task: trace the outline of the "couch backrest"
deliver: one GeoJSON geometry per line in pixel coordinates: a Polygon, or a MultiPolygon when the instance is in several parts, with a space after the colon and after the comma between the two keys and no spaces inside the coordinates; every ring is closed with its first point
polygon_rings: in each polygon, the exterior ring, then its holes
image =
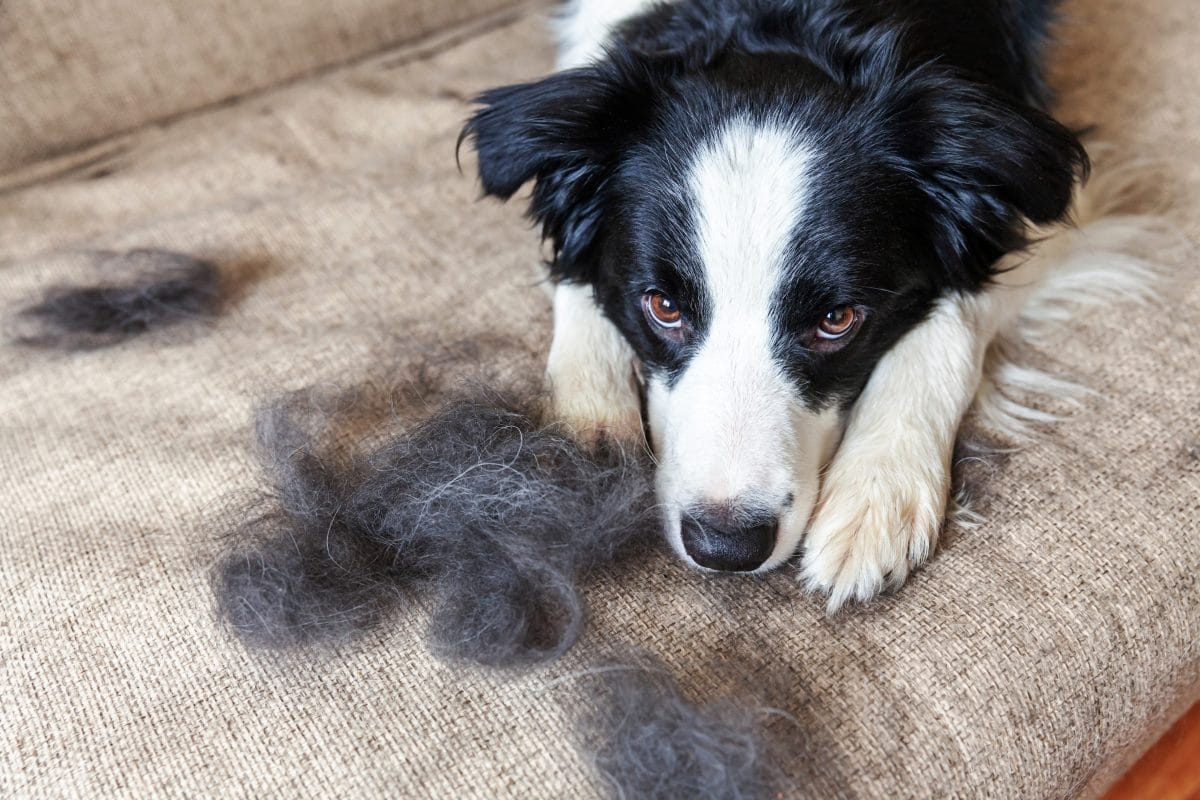
{"type": "Polygon", "coordinates": [[[177,114],[257,90],[430,33],[438,29],[514,3],[510,0],[0,0],[0,172],[177,114]]]}

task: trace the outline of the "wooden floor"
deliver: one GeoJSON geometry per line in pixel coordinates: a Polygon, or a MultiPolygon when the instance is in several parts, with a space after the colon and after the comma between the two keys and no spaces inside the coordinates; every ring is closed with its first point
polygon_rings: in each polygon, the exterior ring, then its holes
{"type": "Polygon", "coordinates": [[[1197,704],[1152,748],[1118,784],[1111,789],[1105,800],[1200,800],[1200,704],[1197,704]]]}

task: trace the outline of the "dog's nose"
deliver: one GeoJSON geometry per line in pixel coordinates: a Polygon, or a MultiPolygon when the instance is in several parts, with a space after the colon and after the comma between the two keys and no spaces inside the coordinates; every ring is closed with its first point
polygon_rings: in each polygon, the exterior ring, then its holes
{"type": "Polygon", "coordinates": [[[774,550],[779,520],[775,515],[732,510],[724,507],[694,509],[684,514],[682,520],[682,541],[686,552],[698,565],[712,570],[734,572],[748,572],[757,569],[768,560],[774,550]]]}

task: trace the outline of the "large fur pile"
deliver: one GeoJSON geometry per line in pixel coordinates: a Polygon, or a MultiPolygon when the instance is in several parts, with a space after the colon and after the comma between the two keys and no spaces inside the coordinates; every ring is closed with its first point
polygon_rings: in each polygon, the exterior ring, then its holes
{"type": "Polygon", "coordinates": [[[153,330],[212,317],[219,312],[223,295],[219,271],[212,264],[181,253],[154,249],[142,249],[121,253],[101,253],[96,256],[96,268],[105,278],[94,285],[56,286],[47,289],[41,299],[18,312],[16,342],[30,346],[71,350],[84,350],[110,346],[153,330]]]}
{"type": "MultiPolygon", "coordinates": [[[[219,613],[236,634],[248,644],[273,648],[341,641],[378,623],[421,592],[433,599],[428,634],[433,651],[442,657],[492,666],[526,665],[559,657],[579,638],[586,617],[579,581],[658,532],[647,465],[639,456],[617,448],[584,448],[555,428],[537,424],[534,402],[519,395],[479,391],[446,402],[414,426],[364,453],[340,453],[328,435],[341,403],[302,392],[264,407],[257,417],[257,439],[273,492],[254,506],[212,574],[219,613]]],[[[775,779],[755,712],[727,702],[696,706],[683,696],[665,669],[647,655],[596,669],[577,719],[579,744],[615,798],[765,798],[775,779]]]]}
{"type": "Polygon", "coordinates": [[[647,469],[637,456],[617,448],[587,451],[556,429],[537,425],[529,401],[484,391],[449,402],[416,426],[367,454],[341,458],[320,449],[294,416],[295,398],[268,407],[259,415],[258,436],[274,491],[271,503],[253,514],[215,570],[214,580],[220,613],[244,641],[274,647],[339,639],[376,623],[408,593],[419,589],[434,598],[429,631],[432,648],[444,657],[498,666],[537,662],[558,657],[578,639],[586,615],[577,582],[656,530],[647,469]]]}

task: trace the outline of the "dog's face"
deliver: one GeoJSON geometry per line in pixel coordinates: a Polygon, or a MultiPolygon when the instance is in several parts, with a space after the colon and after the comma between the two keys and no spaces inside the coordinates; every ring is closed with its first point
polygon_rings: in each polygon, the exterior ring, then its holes
{"type": "Polygon", "coordinates": [[[1020,220],[1060,215],[1070,196],[1076,166],[1071,137],[1046,118],[989,97],[969,85],[938,78],[901,86],[847,85],[799,58],[731,56],[705,71],[683,71],[631,56],[489,94],[465,133],[475,137],[485,190],[504,197],[535,177],[532,213],[555,244],[554,270],[561,279],[591,283],[602,308],[634,348],[643,378],[668,537],[681,556],[705,568],[751,572],[775,567],[794,554],[818,497],[820,471],[837,445],[845,416],[882,355],[948,290],[978,288],[995,258],[1019,240],[1020,220]]]}
{"type": "Polygon", "coordinates": [[[920,203],[918,193],[866,153],[834,148],[821,132],[805,127],[802,117],[734,107],[703,120],[688,108],[667,113],[653,132],[632,146],[613,174],[608,224],[597,249],[596,296],[638,353],[646,391],[648,423],[659,462],[658,479],[670,540],[684,557],[711,569],[746,571],[772,568],[794,553],[818,496],[820,471],[838,442],[845,412],[883,351],[924,311],[934,295],[925,271],[911,268],[930,259],[905,233],[894,212],[920,203]]]}

